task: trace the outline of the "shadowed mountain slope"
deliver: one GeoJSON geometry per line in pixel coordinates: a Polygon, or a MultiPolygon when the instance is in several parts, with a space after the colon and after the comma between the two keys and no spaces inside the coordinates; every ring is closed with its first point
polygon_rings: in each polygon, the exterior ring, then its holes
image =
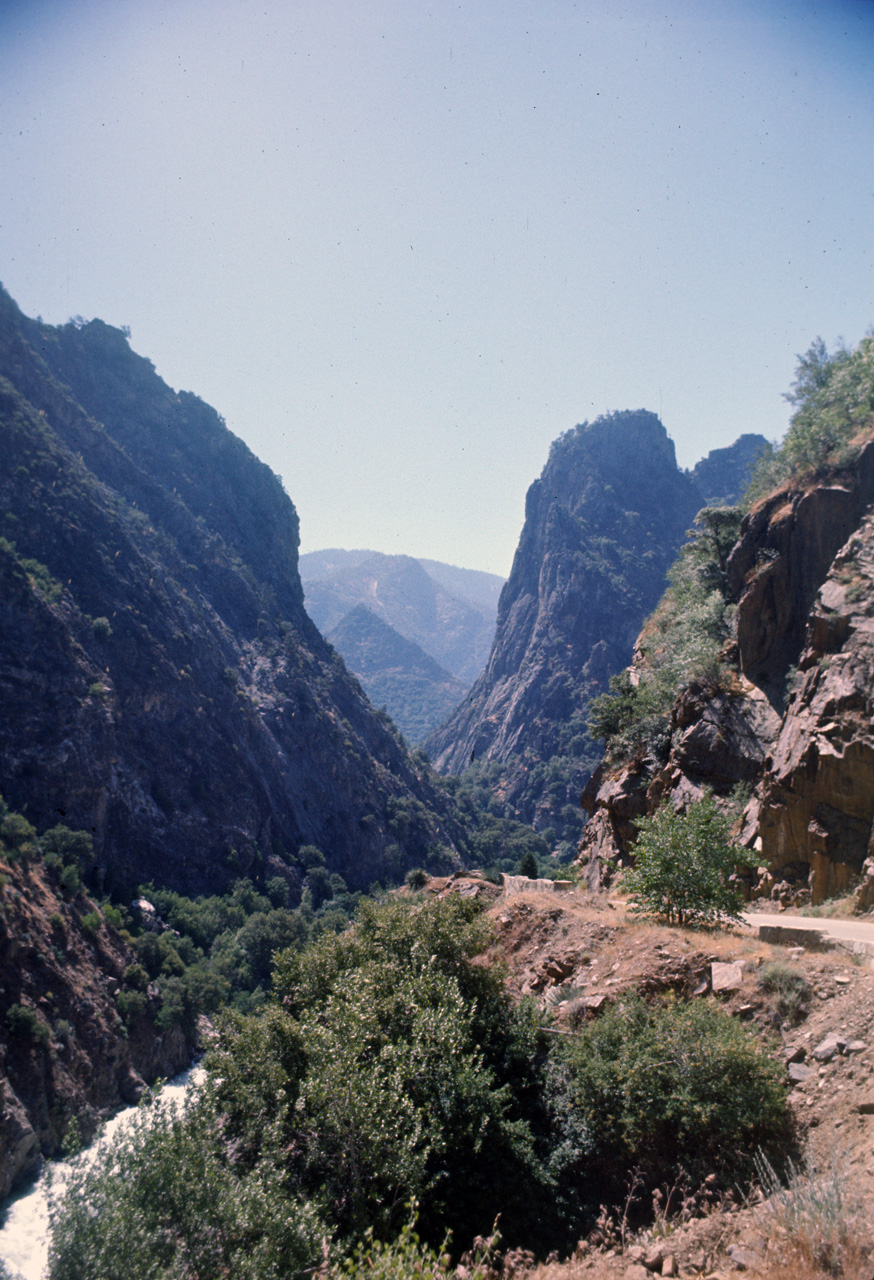
{"type": "Polygon", "coordinates": [[[352,886],[394,873],[442,849],[451,856],[457,834],[446,799],[415,766],[306,615],[297,567],[298,520],[280,481],[226,427],[217,413],[191,393],[172,391],[118,331],[98,321],[53,327],[26,319],[5,292],[0,294],[0,506],[3,516],[0,550],[0,771],[5,798],[40,826],[60,820],[92,832],[108,885],[153,878],[190,893],[221,888],[236,877],[290,864],[300,844],[316,844],[352,886]]]}
{"type": "Polygon", "coordinates": [[[466,686],[445,670],[419,646],[403,637],[364,605],[358,605],[327,635],[330,642],[341,652],[348,667],[358,678],[374,706],[386,708],[407,740],[414,745],[422,741],[460,702],[467,690],[466,686]]]}

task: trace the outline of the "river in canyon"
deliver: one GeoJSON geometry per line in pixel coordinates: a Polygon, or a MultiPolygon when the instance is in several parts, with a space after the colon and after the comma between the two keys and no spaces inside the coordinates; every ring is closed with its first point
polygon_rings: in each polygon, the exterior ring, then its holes
{"type": "MultiPolygon", "coordinates": [[[[13,1280],[43,1280],[47,1275],[49,1243],[49,1194],[62,1195],[71,1163],[57,1161],[52,1163],[31,1186],[9,1199],[0,1210],[0,1258],[13,1280]]],[[[140,1111],[138,1105],[124,1109],[108,1121],[93,1144],[75,1160],[93,1162],[103,1145],[109,1143],[129,1126],[140,1111]]],[[[167,1082],[157,1095],[152,1105],[156,1107],[178,1107],[183,1103],[187,1087],[202,1078],[203,1070],[195,1065],[167,1082]]]]}

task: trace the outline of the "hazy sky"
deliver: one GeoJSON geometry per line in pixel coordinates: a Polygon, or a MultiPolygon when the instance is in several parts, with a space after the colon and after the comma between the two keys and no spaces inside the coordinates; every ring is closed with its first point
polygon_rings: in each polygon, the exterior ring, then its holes
{"type": "Polygon", "coordinates": [[[561,431],[610,409],[646,407],[660,413],[685,467],[745,431],[782,435],[796,356],[818,335],[855,344],[874,321],[874,1],[687,0],[499,0],[0,0],[0,278],[24,311],[58,324],[77,314],[132,327],[132,344],[172,386],[198,392],[281,476],[300,513],[303,549],[367,546],[508,573],[522,521],[524,495],[561,431]]]}

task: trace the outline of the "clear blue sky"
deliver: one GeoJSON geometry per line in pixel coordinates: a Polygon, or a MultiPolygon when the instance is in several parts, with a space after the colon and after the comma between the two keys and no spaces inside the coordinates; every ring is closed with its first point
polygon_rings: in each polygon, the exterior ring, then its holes
{"type": "Polygon", "coordinates": [[[78,314],[132,327],[132,343],[174,387],[197,391],[281,476],[300,513],[303,549],[364,546],[508,573],[522,521],[524,495],[558,433],[610,409],[646,407],[660,413],[685,467],[745,431],[782,435],[796,356],[817,335],[854,344],[874,322],[874,1],[639,0],[469,0],[0,0],[0,279],[26,312],[56,323],[78,314]]]}

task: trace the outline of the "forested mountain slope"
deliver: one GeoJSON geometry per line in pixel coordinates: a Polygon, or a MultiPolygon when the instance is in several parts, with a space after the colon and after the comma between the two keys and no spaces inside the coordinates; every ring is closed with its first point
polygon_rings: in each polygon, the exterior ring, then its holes
{"type": "Polygon", "coordinates": [[[350,885],[361,885],[428,858],[451,857],[457,835],[447,800],[417,768],[306,615],[297,567],[298,520],[280,481],[226,427],[216,412],[190,393],[173,391],[129,345],[124,333],[97,321],[52,327],[26,319],[5,292],[0,295],[0,502],[3,541],[0,545],[0,777],[7,801],[41,827],[59,821],[91,831],[106,887],[152,878],[191,893],[222,888],[239,875],[292,874],[299,845],[316,845],[350,885]]]}

